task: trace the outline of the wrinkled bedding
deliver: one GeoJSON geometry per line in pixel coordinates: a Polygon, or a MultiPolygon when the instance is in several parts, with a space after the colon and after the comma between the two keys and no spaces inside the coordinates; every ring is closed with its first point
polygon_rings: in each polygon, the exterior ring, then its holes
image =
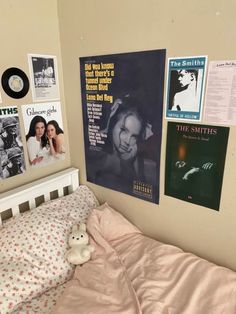
{"type": "Polygon", "coordinates": [[[90,261],[81,266],[77,266],[73,279],[68,282],[62,296],[54,309],[53,314],[86,314],[110,314],[120,313],[135,314],[139,313],[150,314],[230,314],[236,313],[236,273],[230,270],[211,263],[192,254],[184,252],[179,248],[161,243],[145,236],[122,216],[105,204],[99,208],[92,211],[87,223],[87,229],[90,234],[91,244],[95,245],[95,250],[90,261]]]}
{"type": "Polygon", "coordinates": [[[50,289],[41,295],[32,299],[31,301],[27,302],[21,304],[18,309],[11,313],[14,314],[51,314],[53,309],[55,306],[57,301],[61,296],[65,288],[65,283],[50,289]]]}
{"type": "Polygon", "coordinates": [[[67,240],[70,233],[72,225],[81,223],[86,221],[88,216],[92,209],[98,205],[98,202],[92,191],[85,186],[80,185],[73,193],[42,204],[33,210],[27,211],[6,221],[0,231],[0,314],[8,314],[14,311],[21,314],[28,313],[33,313],[46,314],[49,310],[57,295],[58,290],[54,291],[56,295],[50,290],[59,285],[63,284],[71,278],[74,272],[75,267],[67,262],[65,255],[68,249],[68,244],[67,240]],[[41,305],[45,309],[41,312],[41,305]],[[45,292],[45,297],[40,298],[45,292]],[[41,299],[37,303],[37,298],[41,299]],[[32,305],[28,303],[32,301],[32,305]]]}

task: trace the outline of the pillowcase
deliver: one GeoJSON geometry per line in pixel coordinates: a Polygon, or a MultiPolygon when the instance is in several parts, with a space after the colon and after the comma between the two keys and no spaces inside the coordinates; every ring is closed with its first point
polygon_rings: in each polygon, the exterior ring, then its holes
{"type": "Polygon", "coordinates": [[[67,262],[65,255],[68,249],[68,238],[73,224],[78,224],[81,222],[85,222],[92,208],[97,206],[98,202],[93,193],[87,186],[79,186],[77,190],[71,194],[45,203],[34,209],[12,218],[6,222],[0,232],[0,314],[9,313],[17,309],[22,302],[26,302],[39,295],[51,288],[63,283],[71,278],[75,267],[67,262]]]}

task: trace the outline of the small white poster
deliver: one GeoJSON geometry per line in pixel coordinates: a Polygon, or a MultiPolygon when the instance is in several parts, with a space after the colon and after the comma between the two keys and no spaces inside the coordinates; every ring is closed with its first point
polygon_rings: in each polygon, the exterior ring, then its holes
{"type": "Polygon", "coordinates": [[[44,55],[32,54],[28,54],[28,58],[30,75],[31,83],[32,95],[34,102],[43,101],[51,101],[60,99],[58,73],[56,56],[44,55]]]}
{"type": "Polygon", "coordinates": [[[64,134],[62,118],[61,111],[60,102],[48,102],[50,103],[31,104],[22,106],[22,112],[24,123],[27,148],[29,165],[34,168],[47,166],[59,160],[65,159],[65,152],[66,154],[65,145],[64,134]]]}
{"type": "Polygon", "coordinates": [[[205,105],[204,116],[204,121],[208,123],[220,124],[229,125],[236,125],[236,60],[231,61],[212,61],[209,63],[208,80],[207,84],[205,105]]]}

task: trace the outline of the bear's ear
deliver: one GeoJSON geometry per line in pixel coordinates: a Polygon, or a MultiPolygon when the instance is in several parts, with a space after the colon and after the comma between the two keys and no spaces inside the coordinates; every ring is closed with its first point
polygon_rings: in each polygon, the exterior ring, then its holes
{"type": "Polygon", "coordinates": [[[76,232],[78,230],[78,226],[77,225],[73,225],[72,228],[72,233],[76,232]]]}
{"type": "Polygon", "coordinates": [[[79,230],[84,231],[86,231],[86,225],[83,223],[81,223],[79,229],[79,230]]]}

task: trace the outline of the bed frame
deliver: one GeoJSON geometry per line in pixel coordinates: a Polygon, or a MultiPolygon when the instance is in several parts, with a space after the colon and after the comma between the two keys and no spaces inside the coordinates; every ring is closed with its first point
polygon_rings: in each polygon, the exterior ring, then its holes
{"type": "Polygon", "coordinates": [[[43,178],[24,185],[9,191],[0,194],[0,229],[3,221],[2,215],[4,212],[11,211],[11,216],[15,216],[20,214],[20,208],[22,204],[28,203],[28,209],[32,209],[36,207],[37,204],[36,199],[42,197],[45,202],[53,198],[52,196],[52,192],[56,193],[58,197],[71,193],[79,186],[78,169],[74,168],[69,168],[52,175],[47,176],[43,178]]]}

